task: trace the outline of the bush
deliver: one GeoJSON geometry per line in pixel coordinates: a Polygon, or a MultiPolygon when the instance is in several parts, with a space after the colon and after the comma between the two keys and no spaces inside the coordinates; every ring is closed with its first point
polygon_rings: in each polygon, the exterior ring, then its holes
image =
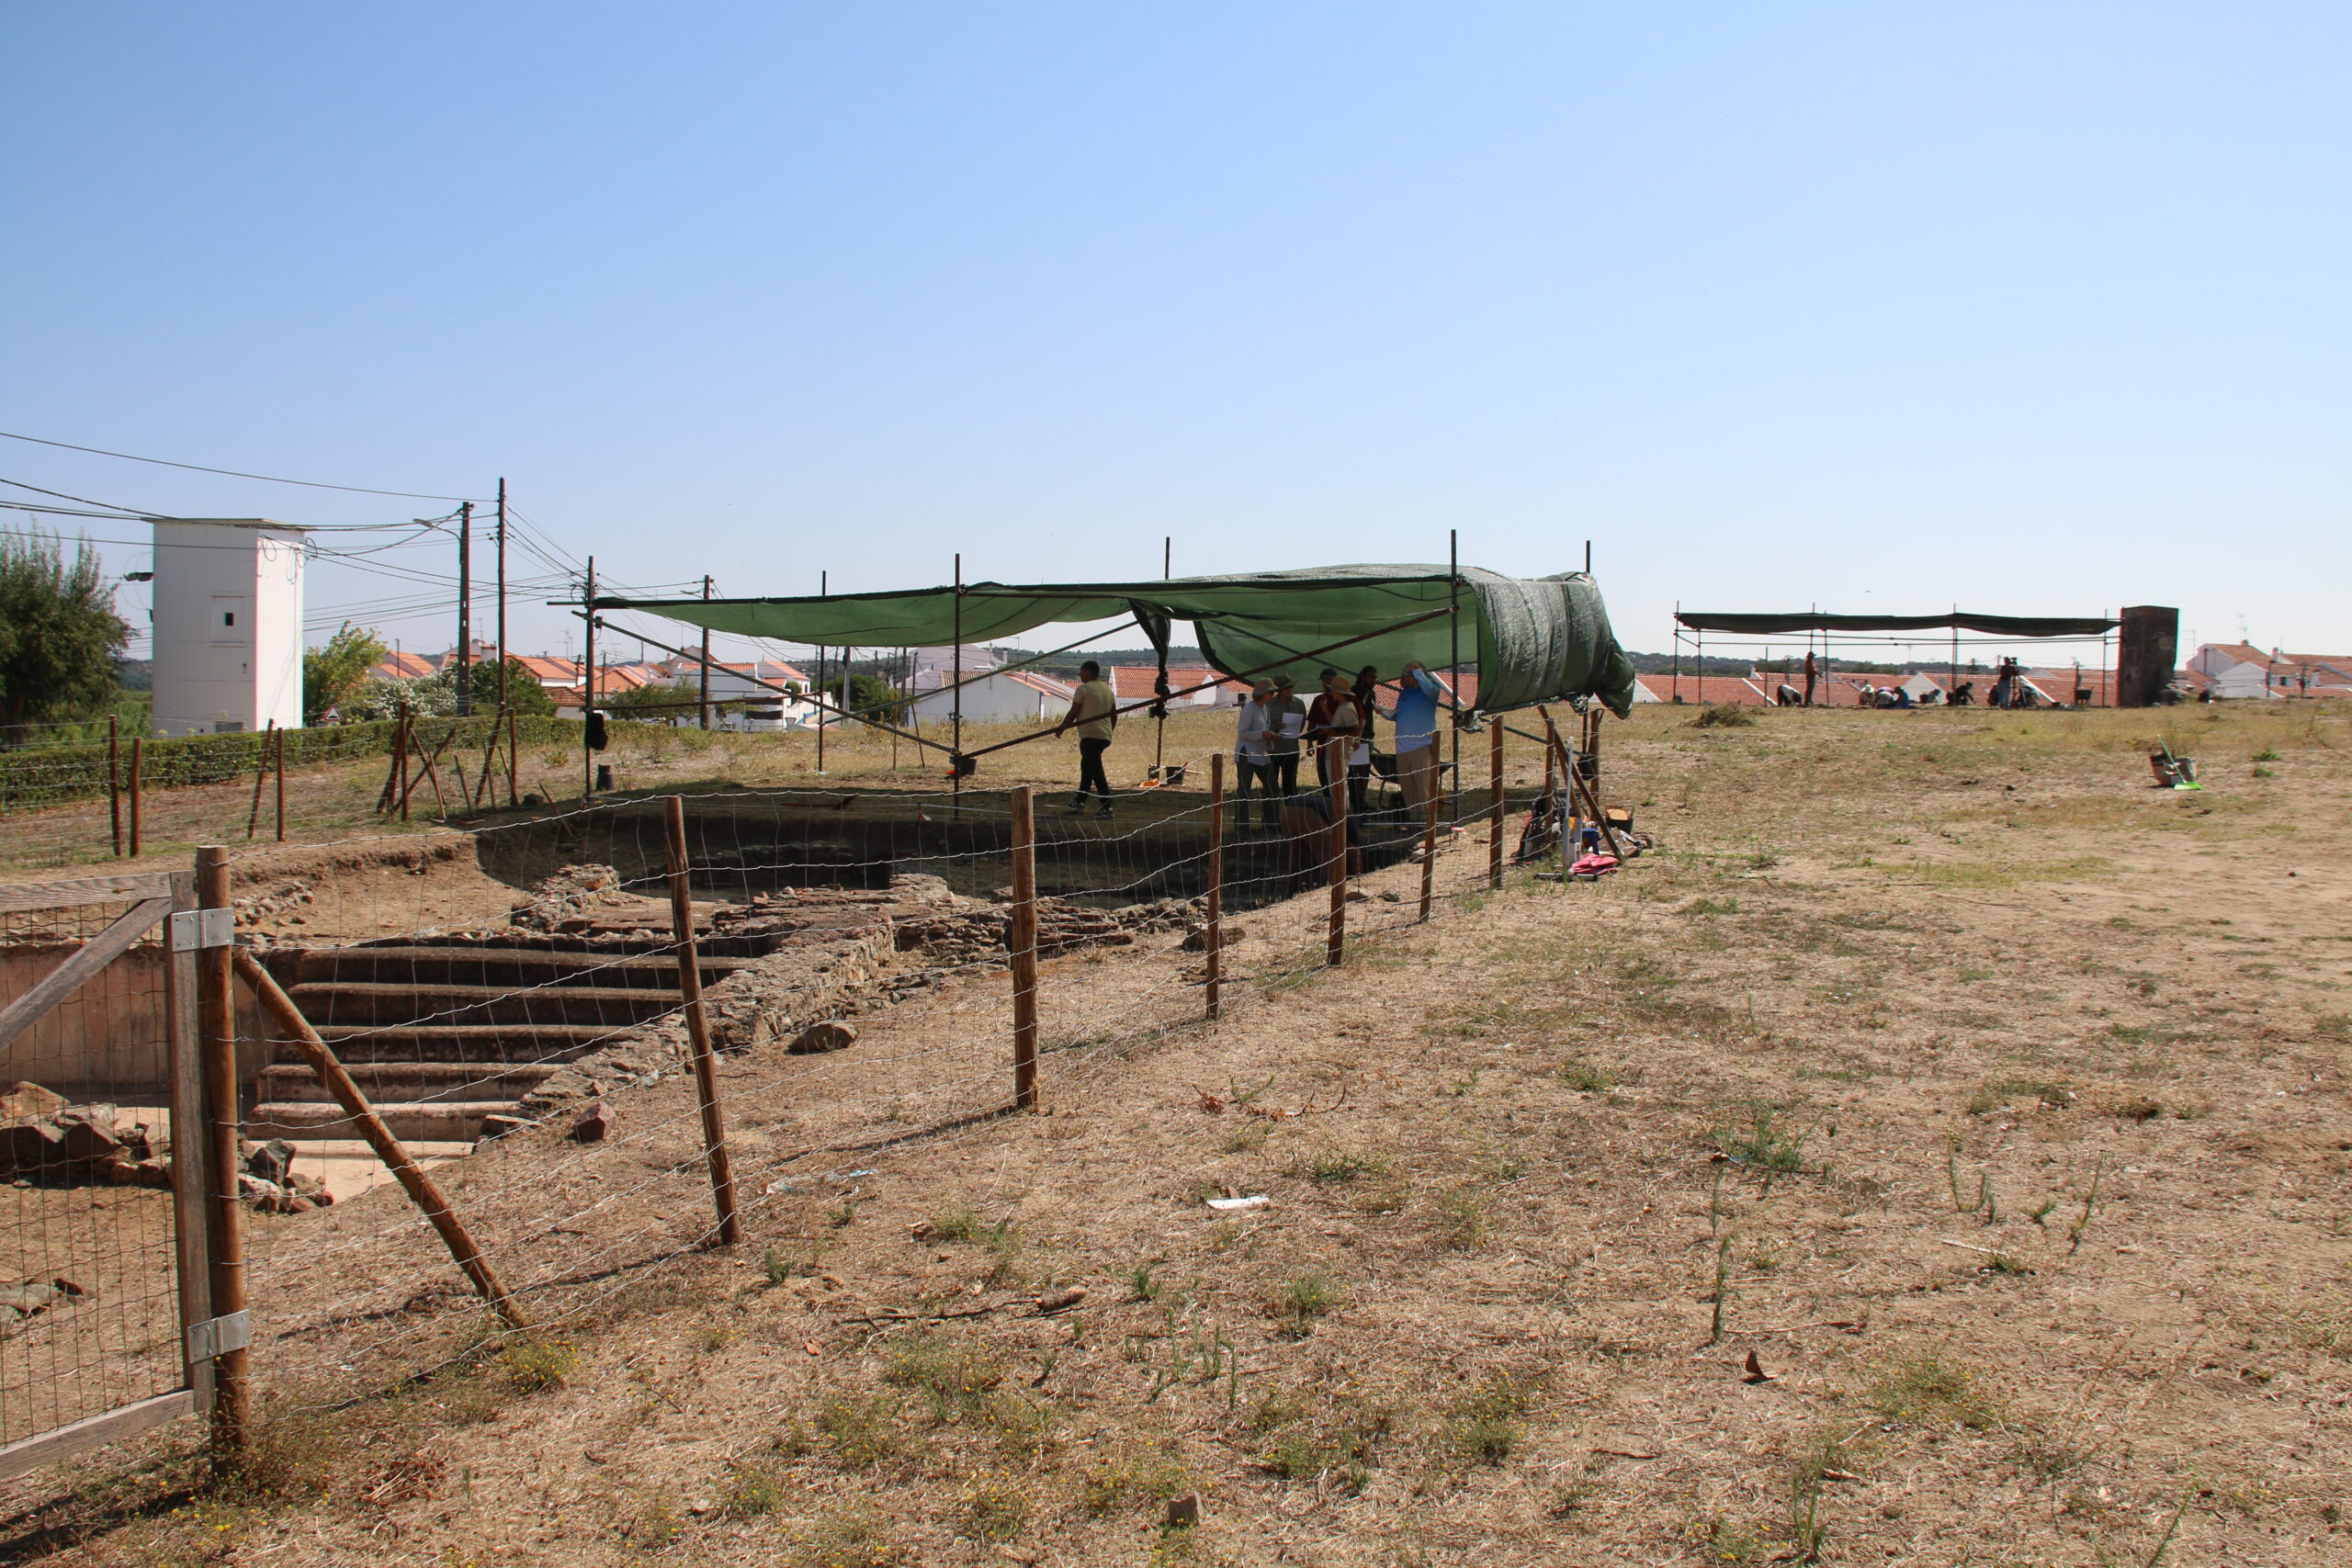
{"type": "Polygon", "coordinates": [[[1709,704],[1693,722],[1695,728],[1726,728],[1752,726],[1757,722],[1753,715],[1738,705],[1725,704],[1709,704]]]}

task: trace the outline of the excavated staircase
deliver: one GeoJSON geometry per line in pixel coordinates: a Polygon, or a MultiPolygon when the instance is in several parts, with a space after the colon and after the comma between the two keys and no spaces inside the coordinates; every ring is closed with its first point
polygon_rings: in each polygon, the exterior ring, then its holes
{"type": "MultiPolygon", "coordinates": [[[[481,1135],[486,1117],[514,1113],[515,1102],[561,1066],[680,1006],[675,947],[666,934],[645,931],[576,936],[518,931],[489,937],[409,938],[303,953],[289,994],[399,1138],[422,1141],[470,1141],[481,1135]]],[[[357,1133],[289,1041],[279,1040],[263,1071],[246,1136],[309,1140],[356,1137],[357,1133]]],[[[701,982],[707,988],[781,945],[780,933],[696,934],[701,982]]]]}

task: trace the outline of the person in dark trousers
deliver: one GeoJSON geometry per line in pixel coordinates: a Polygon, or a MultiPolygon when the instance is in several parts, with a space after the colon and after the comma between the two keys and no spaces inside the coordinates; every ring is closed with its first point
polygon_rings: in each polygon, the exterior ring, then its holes
{"type": "Polygon", "coordinates": [[[1077,793],[1069,809],[1071,816],[1083,813],[1091,793],[1101,799],[1099,817],[1106,819],[1114,815],[1113,794],[1102,761],[1115,730],[1117,700],[1109,684],[1102,680],[1099,662],[1088,660],[1080,667],[1081,682],[1075,693],[1069,712],[1054,732],[1057,737],[1075,727],[1080,737],[1080,773],[1077,793]]]}
{"type": "Polygon", "coordinates": [[[1273,771],[1272,781],[1278,799],[1285,799],[1297,794],[1301,740],[1306,719],[1306,706],[1296,698],[1294,680],[1286,671],[1273,677],[1273,696],[1267,708],[1266,740],[1269,761],[1273,771]]]}
{"type": "Polygon", "coordinates": [[[1238,811],[1236,824],[1246,830],[1250,822],[1250,802],[1253,783],[1257,785],[1263,827],[1270,832],[1279,829],[1280,808],[1276,787],[1276,770],[1272,760],[1268,739],[1269,727],[1279,729],[1280,715],[1272,713],[1276,701],[1275,688],[1271,681],[1258,680],[1250,696],[1239,705],[1237,724],[1236,753],[1238,811]]]}
{"type": "Polygon", "coordinates": [[[1815,654],[1809,650],[1805,656],[1803,668],[1804,690],[1802,705],[1812,706],[1814,702],[1818,669],[1815,654]]]}
{"type": "Polygon", "coordinates": [[[1371,749],[1374,739],[1374,721],[1377,715],[1378,677],[1375,666],[1366,665],[1360,670],[1351,690],[1362,728],[1349,755],[1348,785],[1351,813],[1361,816],[1367,810],[1368,789],[1372,773],[1371,749]]]}

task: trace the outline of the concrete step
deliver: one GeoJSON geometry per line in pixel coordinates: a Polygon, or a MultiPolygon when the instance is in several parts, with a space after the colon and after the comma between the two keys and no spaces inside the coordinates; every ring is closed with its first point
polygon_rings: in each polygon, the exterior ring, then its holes
{"type": "MultiPolygon", "coordinates": [[[[676,990],[679,968],[673,953],[634,953],[497,947],[409,945],[314,951],[305,955],[300,971],[301,984],[382,984],[419,987],[472,986],[514,988],[555,986],[676,990]]],[[[704,986],[711,986],[756,961],[752,958],[698,955],[698,967],[704,986]]]]}
{"type": "Polygon", "coordinates": [[[521,991],[497,986],[416,986],[395,983],[338,983],[298,985],[290,996],[312,1027],[419,1024],[482,1026],[511,1024],[587,1024],[617,1029],[654,1019],[679,1005],[678,992],[646,987],[554,986],[521,991]]]}
{"type": "MultiPolygon", "coordinates": [[[[351,1076],[371,1104],[483,1100],[496,1095],[510,1102],[535,1089],[556,1070],[558,1064],[397,1062],[347,1065],[351,1076]]],[[[270,1102],[330,1102],[334,1098],[306,1066],[279,1065],[265,1067],[259,1076],[259,1096],[270,1102]]]]}
{"type": "MultiPolygon", "coordinates": [[[[456,1141],[470,1142],[480,1136],[484,1117],[512,1113],[512,1100],[444,1100],[420,1103],[390,1103],[374,1108],[397,1139],[418,1142],[456,1141]]],[[[334,1102],[278,1101],[257,1104],[243,1126],[243,1135],[257,1142],[274,1138],[306,1140],[356,1139],[362,1134],[334,1102]]]]}
{"type": "MultiPolygon", "coordinates": [[[[612,1029],[599,1024],[539,1023],[481,1027],[468,1025],[420,1025],[362,1029],[329,1025],[318,1032],[345,1064],[408,1062],[520,1064],[568,1061],[610,1038],[612,1029]]],[[[273,1061],[300,1066],[303,1056],[292,1041],[278,1039],[273,1061]]]]}

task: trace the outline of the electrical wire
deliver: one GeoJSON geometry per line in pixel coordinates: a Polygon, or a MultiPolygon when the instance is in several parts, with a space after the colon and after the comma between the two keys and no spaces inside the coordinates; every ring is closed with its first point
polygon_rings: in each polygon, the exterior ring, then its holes
{"type": "Polygon", "coordinates": [[[247,479],[349,492],[379,495],[406,499],[423,499],[458,502],[469,501],[484,502],[489,498],[410,492],[283,478],[139,456],[1,431],[0,437],[111,457],[247,479]]]}

